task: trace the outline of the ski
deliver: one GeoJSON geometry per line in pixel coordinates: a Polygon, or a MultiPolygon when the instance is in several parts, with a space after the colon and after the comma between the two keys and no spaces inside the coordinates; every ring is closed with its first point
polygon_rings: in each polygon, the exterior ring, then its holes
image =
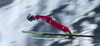
{"type": "Polygon", "coordinates": [[[27,31],[21,31],[24,33],[32,33],[36,34],[49,35],[55,35],[68,36],[72,36],[85,37],[94,37],[91,35],[84,35],[74,34],[70,34],[58,33],[53,33],[43,32],[39,32],[27,31]]]}
{"type": "Polygon", "coordinates": [[[46,40],[90,40],[88,39],[71,39],[59,38],[43,38],[31,37],[34,39],[46,40]]]}

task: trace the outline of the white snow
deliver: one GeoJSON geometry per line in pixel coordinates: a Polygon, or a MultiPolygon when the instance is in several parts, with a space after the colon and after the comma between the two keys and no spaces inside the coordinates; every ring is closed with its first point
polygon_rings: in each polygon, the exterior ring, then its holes
{"type": "MultiPolygon", "coordinates": [[[[0,46],[26,46],[27,42],[26,40],[28,35],[23,33],[22,34],[22,30],[28,31],[32,29],[34,26],[38,24],[38,22],[37,21],[31,22],[30,22],[26,19],[28,14],[30,13],[34,15],[38,14],[38,11],[41,9],[39,9],[40,7],[38,5],[40,0],[14,0],[14,2],[8,5],[4,6],[0,8],[0,46]]],[[[46,4],[46,8],[43,12],[43,15],[47,15],[51,13],[52,13],[53,10],[56,9],[62,5],[67,4],[69,4],[68,7],[67,7],[63,10],[61,11],[71,11],[71,10],[76,14],[72,15],[67,15],[63,13],[59,13],[57,14],[60,18],[63,25],[70,27],[71,30],[73,28],[70,25],[78,21],[83,18],[87,17],[91,17],[94,16],[95,12],[93,12],[93,11],[88,14],[88,16],[81,16],[92,10],[100,4],[100,0],[95,0],[91,2],[88,2],[88,0],[76,0],[75,2],[72,0],[73,3],[67,3],[63,1],[59,0],[47,0],[46,4]]],[[[98,26],[96,24],[92,24],[86,21],[82,23],[81,26],[83,26],[82,32],[79,34],[92,34],[93,36],[92,32],[93,34],[93,30],[98,26]],[[86,33],[89,32],[91,33],[86,33]]],[[[77,46],[77,45],[84,46],[93,46],[95,45],[91,42],[93,41],[73,41],[72,44],[74,46],[74,45],[77,46]]],[[[49,41],[51,42],[46,41],[47,43],[43,45],[46,46],[50,46],[50,44],[51,44],[56,41],[49,41]]],[[[98,21],[100,20],[98,16],[98,18],[94,19],[98,21]]],[[[85,39],[92,39],[90,38],[82,38],[85,39]]],[[[67,45],[70,46],[70,44],[67,45]]],[[[74,33],[74,30],[73,31],[74,33]]]]}

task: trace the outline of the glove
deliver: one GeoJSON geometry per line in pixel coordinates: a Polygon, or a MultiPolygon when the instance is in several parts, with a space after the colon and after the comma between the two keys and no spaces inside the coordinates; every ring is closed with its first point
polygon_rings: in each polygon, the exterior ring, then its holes
{"type": "Polygon", "coordinates": [[[53,20],[55,21],[56,20],[53,16],[52,19],[53,20]]]}

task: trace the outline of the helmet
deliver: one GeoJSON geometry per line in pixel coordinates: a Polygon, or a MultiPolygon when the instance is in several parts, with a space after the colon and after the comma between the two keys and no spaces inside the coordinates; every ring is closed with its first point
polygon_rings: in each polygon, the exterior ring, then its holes
{"type": "Polygon", "coordinates": [[[29,20],[33,17],[32,16],[30,13],[27,17],[28,21],[29,20]]]}
{"type": "Polygon", "coordinates": [[[35,20],[35,17],[32,15],[30,13],[27,17],[27,18],[30,22],[31,19],[35,20]]]}

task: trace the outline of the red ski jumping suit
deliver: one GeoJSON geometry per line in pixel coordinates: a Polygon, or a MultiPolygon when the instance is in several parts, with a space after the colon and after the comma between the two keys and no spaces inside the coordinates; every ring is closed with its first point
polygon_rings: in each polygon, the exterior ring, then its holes
{"type": "MultiPolygon", "coordinates": [[[[41,20],[43,22],[49,23],[50,24],[56,28],[64,32],[67,32],[71,34],[71,32],[68,27],[65,26],[59,23],[55,20],[52,19],[52,17],[39,15],[36,15],[35,18],[36,19],[40,21],[41,20]]],[[[71,38],[72,38],[72,36],[68,36],[71,38]]]]}

